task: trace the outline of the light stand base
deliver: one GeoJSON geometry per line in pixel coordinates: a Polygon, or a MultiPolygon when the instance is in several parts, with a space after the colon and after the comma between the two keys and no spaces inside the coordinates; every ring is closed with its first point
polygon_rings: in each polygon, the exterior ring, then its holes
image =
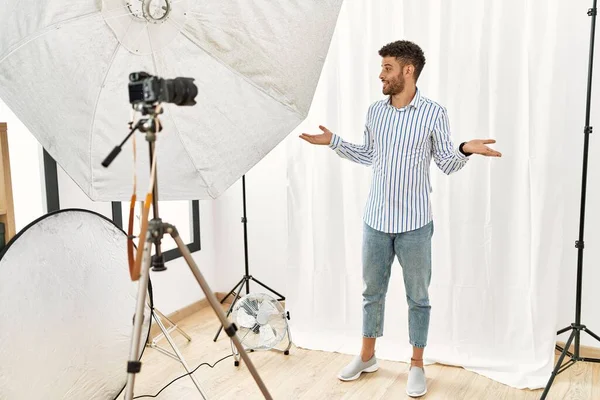
{"type": "MultiPolygon", "coordinates": [[[[268,290],[274,294],[279,297],[276,301],[284,301],[285,297],[272,289],[253,277],[252,275],[244,275],[243,277],[233,288],[220,302],[222,305],[229,296],[235,295],[234,299],[229,308],[226,314],[227,318],[231,314],[236,302],[241,298],[240,293],[245,284],[246,288],[247,295],[249,292],[249,284],[250,280],[255,282],[264,288],[268,290]]],[[[213,340],[215,343],[218,338],[223,327],[221,326],[218,330],[213,340]]]]}
{"type": "Polygon", "coordinates": [[[168,356],[181,363],[184,368],[189,375],[188,375],[198,390],[203,399],[207,399],[207,398],[195,376],[191,374],[191,370],[176,345],[169,332],[176,330],[186,338],[189,343],[192,340],[190,336],[167,317],[155,308],[152,308],[152,316],[162,332],[146,344],[146,346],[154,349],[168,356]],[[172,352],[158,345],[158,341],[162,340],[163,338],[167,340],[172,350],[172,352]],[[167,320],[171,326],[170,328],[166,328],[161,319],[167,320]]]}
{"type": "Polygon", "coordinates": [[[175,323],[161,312],[155,308],[153,310],[156,315],[153,315],[154,319],[157,324],[161,329],[162,333],[153,338],[152,341],[148,341],[147,346],[159,350],[160,348],[158,342],[165,338],[169,334],[175,330],[176,330],[190,342],[192,340],[190,336],[182,329],[175,323]],[[170,324],[170,328],[166,328],[162,322],[162,320],[166,320],[170,324]]]}
{"type": "Polygon", "coordinates": [[[566,343],[564,348],[556,344],[556,350],[562,352],[551,375],[543,393],[540,399],[542,400],[546,399],[551,386],[556,376],[572,366],[577,362],[581,361],[585,362],[600,363],[600,359],[593,358],[581,357],[579,353],[579,345],[581,332],[585,332],[600,342],[600,337],[591,331],[584,325],[577,325],[573,323],[571,326],[564,328],[558,331],[558,335],[567,332],[571,329],[571,333],[566,343]],[[575,339],[575,346],[574,353],[570,352],[569,349],[575,339]],[[564,360],[568,355],[569,361],[563,364],[564,360]]]}

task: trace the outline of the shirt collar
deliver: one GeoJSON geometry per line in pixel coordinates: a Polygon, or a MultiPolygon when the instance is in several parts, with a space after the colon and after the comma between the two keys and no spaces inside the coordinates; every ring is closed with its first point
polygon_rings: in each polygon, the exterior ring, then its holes
{"type": "Polygon", "coordinates": [[[417,86],[415,95],[409,106],[411,106],[414,108],[418,108],[418,107],[420,103],[421,96],[419,88],[417,86]]]}
{"type": "MultiPolygon", "coordinates": [[[[409,104],[405,107],[403,108],[410,107],[415,108],[415,110],[419,106],[421,98],[421,94],[419,89],[417,86],[416,91],[416,92],[413,98],[409,104]]],[[[393,107],[391,99],[391,95],[388,99],[388,102],[387,102],[390,107],[393,107]]]]}

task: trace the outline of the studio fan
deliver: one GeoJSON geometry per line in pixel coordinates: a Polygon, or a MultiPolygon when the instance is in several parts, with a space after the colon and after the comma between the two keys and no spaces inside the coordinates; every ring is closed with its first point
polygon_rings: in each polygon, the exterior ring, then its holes
{"type": "MultiPolygon", "coordinates": [[[[238,328],[237,335],[245,349],[250,351],[261,350],[276,350],[281,351],[287,356],[292,343],[288,324],[289,314],[275,298],[263,293],[251,293],[242,297],[235,305],[232,311],[232,321],[238,328]],[[276,348],[279,343],[283,341],[287,335],[287,347],[283,350],[276,348]]],[[[236,347],[232,344],[232,350],[235,360],[235,365],[239,366],[239,354],[236,347]]]]}

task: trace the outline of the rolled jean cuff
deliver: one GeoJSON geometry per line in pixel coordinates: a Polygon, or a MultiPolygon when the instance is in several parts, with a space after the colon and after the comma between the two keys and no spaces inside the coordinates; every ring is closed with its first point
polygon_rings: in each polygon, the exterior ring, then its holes
{"type": "Polygon", "coordinates": [[[426,346],[426,344],[421,344],[415,343],[411,341],[410,343],[413,347],[420,348],[425,348],[426,346]]]}
{"type": "Polygon", "coordinates": [[[366,338],[378,338],[383,336],[383,334],[381,333],[377,333],[377,332],[375,333],[363,333],[363,337],[366,338]]]}

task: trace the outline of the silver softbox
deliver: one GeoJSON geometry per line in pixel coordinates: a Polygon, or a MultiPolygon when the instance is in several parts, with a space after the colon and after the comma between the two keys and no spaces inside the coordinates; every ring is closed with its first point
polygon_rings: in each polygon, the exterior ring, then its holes
{"type": "MultiPolygon", "coordinates": [[[[0,0],[0,96],[45,148],[90,198],[99,201],[129,200],[132,191],[133,169],[131,141],[109,169],[100,163],[127,134],[131,111],[128,96],[128,77],[131,72],[144,71],[162,78],[192,77],[199,89],[195,107],[182,107],[166,104],[161,120],[164,129],[157,142],[158,176],[161,200],[216,198],[269,152],[307,116],[343,0],[274,1],[270,0],[234,1],[212,0],[0,0]]],[[[138,139],[138,197],[147,187],[149,165],[147,143],[138,139]]]]}

